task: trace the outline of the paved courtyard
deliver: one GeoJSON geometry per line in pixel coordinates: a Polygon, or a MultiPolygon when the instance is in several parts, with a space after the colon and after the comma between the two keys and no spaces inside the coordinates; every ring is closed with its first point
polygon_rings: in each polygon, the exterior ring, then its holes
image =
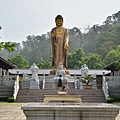
{"type": "Polygon", "coordinates": [[[22,110],[21,111],[21,106],[25,105],[27,103],[4,103],[0,102],[0,120],[26,120],[26,118],[22,110]]]}
{"type": "MultiPolygon", "coordinates": [[[[27,103],[8,103],[0,102],[0,120],[26,120],[26,118],[22,110],[21,111],[21,106],[25,105],[27,103]]],[[[120,112],[119,114],[116,119],[116,120],[120,120],[120,112]]]]}

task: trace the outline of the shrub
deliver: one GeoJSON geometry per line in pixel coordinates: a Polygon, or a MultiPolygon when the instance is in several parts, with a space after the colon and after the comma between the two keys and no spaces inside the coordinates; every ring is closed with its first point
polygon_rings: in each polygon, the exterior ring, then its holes
{"type": "Polygon", "coordinates": [[[16,100],[12,97],[8,97],[7,102],[14,102],[16,100]]]}
{"type": "Polygon", "coordinates": [[[113,103],[114,102],[114,98],[113,97],[109,97],[109,100],[108,98],[107,103],[113,103]]]}
{"type": "Polygon", "coordinates": [[[0,101],[5,101],[6,102],[8,98],[9,97],[0,97],[0,101]]]}

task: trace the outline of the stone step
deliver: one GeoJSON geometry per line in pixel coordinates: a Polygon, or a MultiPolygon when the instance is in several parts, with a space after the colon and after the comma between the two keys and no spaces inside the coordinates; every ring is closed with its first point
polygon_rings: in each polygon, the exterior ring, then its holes
{"type": "MultiPolygon", "coordinates": [[[[25,90],[25,89],[21,91],[20,94],[26,94],[24,93],[29,94],[48,94],[51,93],[49,94],[56,93],[57,93],[57,90],[46,89],[34,90],[25,90]]],[[[84,94],[90,95],[88,94],[92,95],[96,95],[94,94],[98,95],[98,93],[101,94],[103,94],[103,92],[99,90],[78,90],[80,89],[76,90],[69,90],[69,88],[67,93],[70,94],[81,94],[86,95],[84,94]]]]}
{"type": "MultiPolygon", "coordinates": [[[[17,102],[43,102],[44,96],[45,95],[55,95],[57,94],[57,90],[49,89],[40,89],[34,90],[24,89],[20,89],[18,93],[18,95],[16,101],[17,102]]],[[[92,90],[87,90],[81,89],[83,90],[77,89],[78,90],[73,89],[75,90],[68,90],[68,95],[81,95],[81,98],[83,102],[106,102],[105,99],[104,95],[102,91],[102,89],[92,90]]]]}
{"type": "MultiPolygon", "coordinates": [[[[16,101],[18,102],[39,102],[43,102],[44,96],[42,99],[38,98],[32,99],[32,97],[28,98],[24,98],[24,101],[23,100],[23,98],[18,98],[20,99],[16,101]]],[[[101,102],[105,103],[106,101],[102,99],[85,99],[81,97],[83,103],[84,102],[88,102],[99,103],[97,102],[103,103],[101,102]]]]}

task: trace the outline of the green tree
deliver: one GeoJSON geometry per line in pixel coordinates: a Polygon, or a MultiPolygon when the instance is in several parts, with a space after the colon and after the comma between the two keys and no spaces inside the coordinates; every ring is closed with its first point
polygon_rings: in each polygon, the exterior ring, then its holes
{"type": "Polygon", "coordinates": [[[32,65],[34,63],[38,63],[42,57],[44,60],[48,60],[49,62],[50,55],[50,51],[51,53],[50,48],[51,48],[50,43],[50,39],[49,34],[45,35],[45,34],[40,35],[42,36],[33,36],[35,35],[29,36],[31,35],[27,36],[27,40],[22,42],[23,48],[23,49],[20,54],[23,56],[24,56],[24,58],[28,60],[30,65],[32,65]]]}
{"type": "Polygon", "coordinates": [[[120,70],[120,59],[116,61],[115,64],[117,70],[120,70]]]}
{"type": "Polygon", "coordinates": [[[73,53],[69,53],[68,58],[68,67],[71,68],[80,68],[82,64],[82,60],[84,56],[85,53],[84,52],[82,48],[80,48],[74,51],[76,52],[73,53]]]}
{"type": "Polygon", "coordinates": [[[9,51],[10,52],[15,50],[16,45],[10,42],[0,42],[0,51],[3,49],[5,49],[9,51]]]}
{"type": "Polygon", "coordinates": [[[108,53],[105,58],[105,60],[104,60],[106,64],[109,64],[119,59],[120,57],[120,46],[119,44],[116,48],[116,49],[109,50],[111,51],[109,52],[108,53]]]}
{"type": "Polygon", "coordinates": [[[39,68],[52,68],[52,63],[45,60],[41,60],[37,65],[39,68]]]}
{"type": "Polygon", "coordinates": [[[96,53],[102,56],[102,58],[105,58],[106,54],[112,49],[116,46],[114,45],[113,41],[106,41],[104,42],[103,42],[100,44],[98,46],[95,50],[96,53]],[[103,51],[104,51],[104,52],[103,53],[103,51]]]}
{"type": "Polygon", "coordinates": [[[9,58],[8,61],[14,64],[14,66],[15,64],[17,68],[28,68],[29,66],[28,61],[21,56],[14,56],[16,57],[9,58]]]}
{"type": "Polygon", "coordinates": [[[102,62],[101,56],[96,53],[90,53],[88,56],[84,57],[83,62],[83,64],[87,64],[87,66],[91,69],[99,69],[103,68],[104,64],[103,60],[102,62]]]}

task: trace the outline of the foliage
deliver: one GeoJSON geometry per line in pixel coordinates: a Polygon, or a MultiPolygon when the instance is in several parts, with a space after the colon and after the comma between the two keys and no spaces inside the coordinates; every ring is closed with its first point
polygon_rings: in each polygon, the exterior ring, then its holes
{"type": "Polygon", "coordinates": [[[22,77],[20,75],[18,79],[19,81],[19,85],[23,84],[22,83],[22,77]]]}
{"type": "Polygon", "coordinates": [[[42,61],[41,61],[36,65],[40,68],[52,68],[52,63],[44,60],[42,61]]]}
{"type": "Polygon", "coordinates": [[[32,65],[34,63],[38,63],[41,59],[49,61],[50,55],[51,57],[51,52],[50,47],[51,49],[50,42],[50,37],[49,33],[45,34],[47,35],[43,34],[40,36],[36,35],[38,36],[31,35],[33,36],[28,35],[30,36],[27,36],[27,40],[22,42],[23,48],[22,52],[21,50],[21,55],[27,60],[28,60],[30,65],[32,65]]]}
{"type": "Polygon", "coordinates": [[[69,68],[80,68],[82,64],[82,60],[85,53],[84,52],[82,48],[78,48],[80,49],[76,49],[74,53],[69,53],[68,56],[68,64],[69,68]]]}
{"type": "Polygon", "coordinates": [[[28,61],[21,56],[14,56],[16,57],[9,58],[8,61],[14,64],[14,66],[15,64],[17,68],[28,68],[29,66],[28,61]]]}
{"type": "Polygon", "coordinates": [[[7,101],[8,97],[0,97],[0,101],[7,101]]]}
{"type": "Polygon", "coordinates": [[[90,85],[90,81],[91,83],[94,79],[95,80],[97,79],[91,76],[92,75],[88,75],[85,77],[81,77],[79,78],[80,82],[87,84],[85,85],[90,85]]]}
{"type": "Polygon", "coordinates": [[[109,50],[111,51],[109,52],[108,53],[105,58],[105,63],[108,64],[113,62],[119,59],[120,57],[120,46],[119,44],[116,48],[116,49],[109,50]]]}
{"type": "Polygon", "coordinates": [[[15,43],[12,43],[16,45],[16,46],[14,51],[10,52],[5,49],[1,50],[0,52],[0,56],[6,59],[10,58],[14,56],[20,55],[20,53],[22,49],[21,45],[20,44],[20,43],[13,42],[15,43]]]}
{"type": "Polygon", "coordinates": [[[83,46],[84,42],[82,38],[83,36],[79,28],[75,27],[72,28],[74,29],[69,29],[69,51],[72,52],[73,52],[77,49],[78,49],[83,46]]]}
{"type": "Polygon", "coordinates": [[[3,49],[5,49],[9,51],[10,52],[15,50],[16,45],[10,42],[0,42],[0,51],[3,49]]]}
{"type": "Polygon", "coordinates": [[[107,101],[107,103],[113,103],[114,102],[114,98],[113,97],[109,97],[107,101]]]}
{"type": "Polygon", "coordinates": [[[101,56],[96,53],[90,53],[89,55],[83,58],[83,61],[85,65],[86,63],[88,67],[89,66],[90,69],[98,69],[98,68],[101,69],[99,68],[103,68],[104,64],[104,61],[103,63],[101,56]]]}
{"type": "Polygon", "coordinates": [[[114,97],[114,101],[112,102],[120,102],[120,98],[118,98],[114,97]]]}
{"type": "Polygon", "coordinates": [[[107,103],[120,102],[120,98],[115,98],[117,97],[110,96],[107,101],[107,103]]]}
{"type": "Polygon", "coordinates": [[[8,97],[7,102],[14,102],[16,100],[12,97],[8,97]]]}
{"type": "Polygon", "coordinates": [[[120,59],[116,61],[115,64],[116,70],[120,70],[120,59]]]}

